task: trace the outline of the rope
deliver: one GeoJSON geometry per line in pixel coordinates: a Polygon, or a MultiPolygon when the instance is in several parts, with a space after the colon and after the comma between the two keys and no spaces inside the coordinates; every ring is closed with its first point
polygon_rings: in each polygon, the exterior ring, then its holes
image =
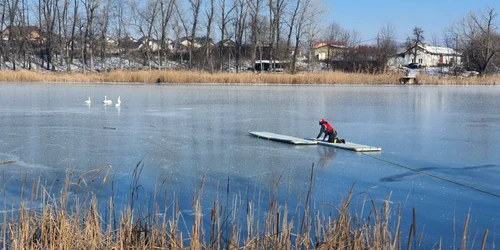
{"type": "Polygon", "coordinates": [[[499,198],[500,198],[500,195],[495,193],[480,189],[473,186],[472,186],[458,182],[445,178],[432,174],[419,170],[408,167],[400,164],[383,159],[366,153],[361,152],[362,154],[377,160],[402,168],[415,172],[419,174],[431,177],[436,179],[454,184],[463,187],[476,191],[489,195],[499,198]]]}

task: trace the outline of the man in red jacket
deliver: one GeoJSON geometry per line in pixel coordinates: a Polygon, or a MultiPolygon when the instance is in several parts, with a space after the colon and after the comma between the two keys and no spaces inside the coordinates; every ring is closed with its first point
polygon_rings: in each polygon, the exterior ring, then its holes
{"type": "Polygon", "coordinates": [[[328,135],[328,142],[333,143],[344,143],[346,142],[342,139],[339,139],[337,136],[337,132],[326,120],[322,119],[319,121],[319,125],[321,126],[320,132],[316,138],[317,141],[321,136],[323,132],[324,134],[323,142],[324,141],[328,135]]]}

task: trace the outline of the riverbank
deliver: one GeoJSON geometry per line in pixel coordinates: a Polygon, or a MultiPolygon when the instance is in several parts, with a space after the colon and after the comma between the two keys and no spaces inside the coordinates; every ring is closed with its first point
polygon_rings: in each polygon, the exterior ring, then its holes
{"type": "MultiPolygon", "coordinates": [[[[192,212],[188,215],[179,210],[179,197],[167,200],[163,195],[168,193],[160,183],[151,195],[141,189],[140,178],[142,167],[139,163],[133,173],[128,196],[129,204],[117,208],[114,195],[99,198],[91,186],[113,187],[111,168],[107,167],[86,172],[79,176],[68,174],[64,186],[53,194],[48,192],[50,188],[40,184],[40,178],[29,180],[25,178],[21,191],[21,202],[3,207],[10,208],[1,213],[3,223],[0,229],[0,244],[6,249],[355,249],[409,249],[422,247],[423,230],[417,227],[417,211],[413,207],[411,225],[402,225],[401,205],[397,204],[397,211],[392,211],[391,201],[386,199],[381,203],[371,199],[368,191],[354,193],[354,187],[337,203],[316,203],[312,187],[314,183],[314,166],[312,170],[308,194],[297,207],[289,208],[287,204],[280,204],[278,197],[278,184],[267,199],[262,196],[257,200],[235,195],[229,203],[222,200],[202,201],[205,176],[193,188],[192,212]],[[354,201],[361,197],[361,213],[352,213],[354,201]],[[140,203],[141,197],[147,197],[148,204],[140,203]],[[212,204],[212,208],[203,208],[202,204],[212,204]]],[[[469,239],[468,228],[469,216],[467,214],[464,225],[460,225],[463,231],[455,246],[461,245],[461,249],[475,248],[480,240],[478,235],[469,239]]],[[[488,230],[482,238],[481,250],[485,248],[488,230]]],[[[441,242],[436,242],[434,247],[442,250],[441,242]]]]}
{"type": "MultiPolygon", "coordinates": [[[[174,84],[367,84],[371,85],[382,84],[400,84],[400,78],[405,75],[401,73],[373,74],[334,72],[321,72],[294,74],[280,73],[255,73],[251,72],[239,73],[217,73],[211,74],[206,72],[192,71],[123,71],[119,70],[104,73],[100,72],[90,73],[77,73],[38,71],[0,71],[0,82],[26,82],[89,83],[130,83],[153,84],[157,83],[174,84]]],[[[417,78],[419,84],[426,85],[500,85],[500,76],[478,77],[443,77],[420,75],[417,78]]]]}

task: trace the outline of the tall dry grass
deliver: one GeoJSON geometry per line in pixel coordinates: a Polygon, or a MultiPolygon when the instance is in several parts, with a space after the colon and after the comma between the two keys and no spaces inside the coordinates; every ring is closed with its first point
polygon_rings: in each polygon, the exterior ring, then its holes
{"type": "Polygon", "coordinates": [[[417,78],[419,84],[426,85],[500,85],[500,75],[493,76],[477,77],[456,77],[450,76],[444,77],[434,76],[422,75],[418,75],[417,78]]]}
{"type": "MultiPolygon", "coordinates": [[[[300,203],[294,208],[289,208],[287,204],[280,204],[278,194],[281,178],[277,180],[269,199],[248,200],[236,194],[231,201],[226,203],[217,198],[212,202],[209,225],[205,225],[202,216],[202,201],[205,177],[193,191],[192,209],[194,213],[192,225],[185,225],[180,214],[177,199],[164,208],[157,202],[148,207],[136,203],[139,196],[140,185],[139,180],[143,165],[138,164],[133,173],[129,193],[130,206],[116,208],[112,195],[106,202],[98,201],[95,194],[88,189],[88,184],[100,179],[104,183],[113,181],[110,177],[109,170],[103,169],[85,172],[75,181],[68,175],[64,186],[57,197],[40,184],[40,179],[29,182],[26,177],[21,192],[21,199],[29,192],[28,200],[21,203],[18,210],[3,211],[3,222],[0,228],[0,246],[4,249],[184,249],[412,249],[420,247],[422,236],[417,234],[415,208],[406,243],[402,242],[405,231],[401,225],[401,209],[399,205],[396,213],[392,212],[388,199],[379,210],[374,201],[365,198],[361,215],[351,213],[352,199],[361,194],[354,194],[353,189],[337,204],[330,203],[316,204],[313,198],[314,164],[311,170],[310,187],[305,197],[299,197],[300,203]],[[371,206],[368,216],[363,216],[365,205],[371,206]],[[76,195],[70,195],[75,186],[82,192],[76,195]],[[34,204],[42,204],[42,208],[38,210],[34,204]]],[[[461,249],[467,249],[470,245],[467,239],[468,222],[464,226],[461,249]]],[[[153,201],[162,190],[155,189],[151,198],[153,201]]],[[[488,231],[485,232],[482,248],[484,248],[488,231]]]]}
{"type": "Polygon", "coordinates": [[[208,83],[217,84],[395,84],[399,83],[400,74],[361,74],[337,72],[304,73],[295,75],[284,73],[254,73],[250,72],[244,73],[216,73],[212,74],[201,71],[124,71],[118,70],[105,73],[68,73],[62,72],[32,71],[0,71],[0,81],[7,82],[53,82],[68,83],[72,82],[95,83],[141,83],[145,84],[150,83],[195,84],[204,84],[208,83]]]}
{"type": "MultiPolygon", "coordinates": [[[[399,80],[405,74],[401,73],[377,74],[354,73],[334,72],[321,72],[296,74],[278,73],[254,73],[250,72],[242,73],[216,73],[212,74],[202,71],[129,71],[119,70],[103,73],[96,72],[92,73],[33,71],[21,70],[19,71],[0,71],[0,81],[7,82],[35,82],[80,83],[133,83],[146,84],[159,83],[182,84],[372,84],[400,84],[399,80]]],[[[418,75],[418,83],[425,85],[496,85],[500,84],[500,76],[476,77],[443,77],[423,75],[418,75]]]]}

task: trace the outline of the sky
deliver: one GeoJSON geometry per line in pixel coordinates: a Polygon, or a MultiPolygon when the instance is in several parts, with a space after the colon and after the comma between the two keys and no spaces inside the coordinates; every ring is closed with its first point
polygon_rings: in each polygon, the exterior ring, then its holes
{"type": "Polygon", "coordinates": [[[497,18],[497,23],[500,27],[500,0],[409,0],[405,1],[397,0],[354,0],[350,1],[342,0],[325,0],[328,6],[328,24],[333,20],[345,29],[358,31],[361,35],[364,44],[375,44],[378,31],[386,24],[391,23],[396,29],[396,36],[397,42],[403,43],[412,33],[413,27],[418,27],[423,28],[425,41],[430,44],[433,37],[437,37],[440,42],[443,39],[446,28],[460,20],[464,17],[471,11],[476,12],[485,10],[488,6],[494,8],[499,15],[497,18]]]}

